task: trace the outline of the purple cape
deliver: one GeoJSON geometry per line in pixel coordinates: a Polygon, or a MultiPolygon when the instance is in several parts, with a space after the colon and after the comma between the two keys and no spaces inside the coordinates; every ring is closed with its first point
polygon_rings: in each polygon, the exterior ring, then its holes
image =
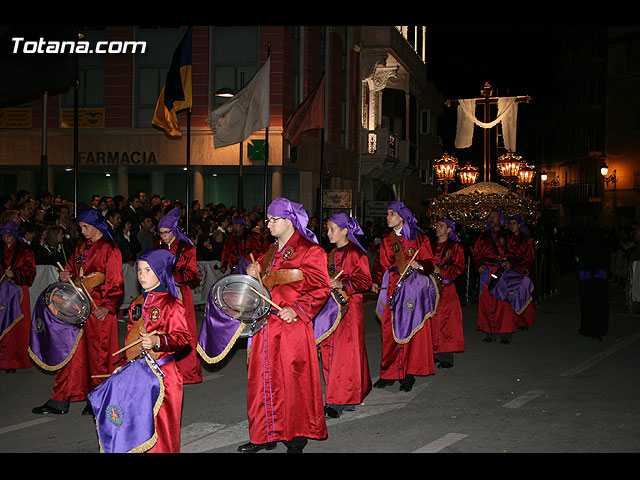
{"type": "Polygon", "coordinates": [[[154,446],[157,441],[155,426],[155,418],[164,399],[164,387],[158,375],[148,363],[147,359],[143,357],[128,363],[89,393],[87,397],[93,409],[101,450],[107,453],[143,452],[154,446]]]}
{"type": "Polygon", "coordinates": [[[317,345],[325,339],[337,328],[341,319],[346,313],[348,310],[348,305],[339,304],[336,300],[333,291],[329,296],[325,304],[317,315],[314,317],[313,322],[314,334],[317,345]]]}
{"type": "Polygon", "coordinates": [[[366,255],[367,251],[359,242],[354,235],[362,235],[363,233],[362,229],[357,220],[349,216],[344,213],[335,213],[328,219],[342,229],[346,228],[348,230],[347,235],[348,240],[358,246],[366,255]]]}
{"type": "Polygon", "coordinates": [[[172,271],[173,266],[175,262],[175,256],[170,252],[164,249],[152,249],[148,248],[138,258],[136,262],[136,271],[139,260],[147,262],[159,280],[176,299],[181,299],[181,296],[178,287],[176,286],[172,271]]]}
{"type": "Polygon", "coordinates": [[[161,228],[166,228],[171,230],[176,238],[185,242],[191,245],[191,246],[195,246],[191,240],[178,228],[178,224],[181,218],[180,209],[177,207],[170,211],[164,216],[159,220],[157,231],[161,228]]]}
{"type": "Polygon", "coordinates": [[[521,315],[532,300],[531,292],[533,291],[533,284],[530,278],[521,274],[516,270],[512,269],[506,269],[495,284],[491,289],[490,293],[498,299],[507,302],[513,309],[517,315],[521,315]]]}
{"type": "Polygon", "coordinates": [[[58,370],[68,363],[73,354],[84,329],[58,319],[47,307],[44,299],[45,289],[38,298],[34,306],[31,323],[29,353],[30,357],[42,368],[48,371],[58,370]]]}
{"type": "MultiPolygon", "coordinates": [[[[204,316],[199,334],[198,341],[197,350],[201,357],[208,363],[216,363],[222,360],[229,352],[244,330],[245,326],[242,322],[229,316],[219,309],[213,300],[213,293],[210,291],[204,316]]],[[[213,290],[214,286],[210,288],[213,290]]]]}
{"type": "Polygon", "coordinates": [[[306,228],[309,220],[307,214],[302,205],[291,201],[285,198],[280,197],[273,200],[273,201],[269,206],[267,212],[267,216],[279,217],[289,219],[293,224],[297,231],[304,237],[313,243],[318,244],[315,234],[310,230],[306,228]]]}

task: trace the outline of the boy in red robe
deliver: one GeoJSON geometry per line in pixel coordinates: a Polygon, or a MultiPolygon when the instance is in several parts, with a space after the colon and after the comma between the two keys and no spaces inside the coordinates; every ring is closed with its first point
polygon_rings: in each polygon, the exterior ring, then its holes
{"type": "Polygon", "coordinates": [[[464,352],[465,345],[464,340],[462,311],[455,283],[457,277],[465,271],[465,258],[463,248],[455,231],[455,224],[452,220],[443,218],[437,221],[435,226],[436,242],[433,246],[433,250],[436,264],[434,272],[440,276],[442,284],[438,306],[432,321],[432,331],[434,350],[434,359],[439,368],[452,368],[454,361],[454,352],[464,352]]]}
{"type": "MultiPolygon", "coordinates": [[[[164,399],[156,418],[157,443],[146,452],[153,453],[180,453],[180,433],[183,395],[183,380],[173,356],[179,350],[189,346],[191,337],[179,291],[173,279],[172,270],[175,258],[170,252],[160,249],[148,249],[140,255],[136,264],[137,276],[143,290],[144,301],[142,305],[142,316],[144,320],[144,332],[140,335],[142,339],[141,348],[158,353],[156,361],[164,374],[163,380],[164,388],[164,399]]],[[[128,332],[136,322],[133,316],[134,303],[129,308],[128,332]]]]}
{"type": "Polygon", "coordinates": [[[493,296],[488,289],[492,275],[500,275],[505,269],[509,268],[508,255],[511,248],[510,243],[511,238],[508,234],[508,230],[504,230],[504,215],[498,207],[489,213],[486,227],[476,241],[473,251],[473,265],[480,274],[480,291],[478,303],[478,312],[477,329],[485,333],[484,342],[494,342],[499,335],[501,343],[507,344],[511,342],[511,337],[515,329],[512,309],[508,303],[493,296]]]}
{"type": "Polygon", "coordinates": [[[247,267],[247,274],[256,278],[260,275],[267,286],[271,274],[290,277],[286,282],[273,284],[270,289],[271,300],[282,309],[273,309],[265,325],[251,338],[249,359],[247,392],[250,442],[239,446],[238,452],[251,452],[275,448],[278,441],[282,441],[291,453],[301,452],[309,439],[321,440],[328,436],[323,405],[321,378],[312,320],[324,305],[330,293],[330,281],[328,273],[326,252],[318,245],[314,234],[307,229],[308,217],[301,205],[284,198],[275,198],[267,210],[268,226],[272,236],[277,240],[268,251],[247,267]]]}
{"type": "MultiPolygon", "coordinates": [[[[513,237],[513,256],[511,268],[516,270],[523,275],[529,275],[533,270],[535,258],[535,251],[533,241],[528,230],[524,224],[524,218],[520,215],[514,215],[509,217],[508,222],[508,227],[513,237]]],[[[514,319],[516,327],[520,330],[525,330],[535,325],[535,308],[534,303],[532,300],[521,315],[514,314],[514,319]]]]}
{"type": "Polygon", "coordinates": [[[161,248],[167,250],[177,258],[173,270],[174,279],[180,290],[187,320],[191,335],[191,343],[190,347],[183,349],[175,356],[185,384],[202,383],[202,366],[197,351],[198,334],[192,288],[198,285],[199,281],[197,262],[197,250],[193,243],[180,229],[178,225],[180,220],[180,209],[176,207],[159,220],[157,230],[160,236],[160,241],[155,244],[153,248],[161,248]]]}
{"type": "MultiPolygon", "coordinates": [[[[434,259],[429,240],[417,225],[417,221],[408,207],[399,201],[394,201],[389,204],[387,211],[387,225],[393,230],[382,239],[378,258],[374,265],[372,290],[376,293],[379,291],[385,272],[389,271],[387,299],[381,318],[382,353],[379,379],[373,385],[377,388],[384,388],[399,380],[401,391],[410,392],[415,382],[414,375],[430,375],[435,373],[430,325],[426,328],[418,328],[409,341],[398,343],[394,337],[391,308],[388,301],[395,292],[396,285],[404,269],[401,264],[409,262],[417,250],[418,254],[408,265],[420,274],[427,275],[434,271],[434,259]]],[[[409,317],[410,313],[403,313],[403,318],[395,320],[403,321],[409,317]]],[[[420,324],[424,327],[427,321],[423,320],[420,324]]]]}
{"type": "MultiPolygon", "coordinates": [[[[0,225],[0,233],[2,237],[0,248],[0,275],[2,279],[0,283],[9,282],[16,285],[5,284],[7,294],[22,296],[19,301],[21,312],[15,312],[15,318],[10,318],[11,322],[4,325],[4,331],[0,331],[0,367],[8,372],[13,373],[18,369],[30,368],[33,364],[28,353],[31,316],[29,288],[33,283],[36,275],[36,266],[33,250],[19,238],[19,223],[9,220],[0,225]]],[[[9,298],[3,299],[4,309],[9,303],[9,298]]],[[[9,314],[7,309],[4,315],[9,314]]]]}
{"type": "Polygon", "coordinates": [[[368,258],[365,251],[354,235],[362,235],[362,229],[356,220],[343,213],[338,213],[331,216],[326,224],[329,241],[336,246],[329,254],[329,271],[332,289],[342,291],[348,298],[348,310],[339,321],[338,325],[320,344],[325,385],[325,414],[336,419],[346,410],[354,410],[356,405],[360,404],[371,390],[372,386],[364,337],[364,324],[363,293],[370,290],[372,282],[368,258]]]}
{"type": "MultiPolygon", "coordinates": [[[[65,268],[59,275],[60,282],[68,282],[71,278],[76,284],[81,277],[87,277],[94,273],[102,273],[106,278],[88,292],[96,304],[83,327],[83,334],[70,361],[57,372],[51,398],[42,406],[33,408],[32,412],[38,414],[63,414],[69,411],[70,402],[85,400],[87,393],[104,380],[103,376],[111,373],[117,363],[117,357],[113,357],[112,353],[118,350],[117,311],[124,294],[121,253],[111,236],[101,212],[94,209],[88,209],[79,213],[77,221],[84,239],[79,242],[65,268]]],[[[82,414],[92,414],[91,406],[87,404],[82,414]]]]}

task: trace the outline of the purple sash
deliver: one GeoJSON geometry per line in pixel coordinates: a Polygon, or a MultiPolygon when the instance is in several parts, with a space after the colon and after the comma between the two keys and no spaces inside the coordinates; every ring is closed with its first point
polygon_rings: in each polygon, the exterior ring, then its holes
{"type": "Polygon", "coordinates": [[[247,267],[250,263],[250,261],[243,257],[241,257],[231,272],[233,274],[246,274],[246,269],[247,267]]]}
{"type": "Polygon", "coordinates": [[[513,308],[514,312],[518,315],[522,314],[532,299],[531,293],[534,287],[530,278],[521,274],[516,270],[512,269],[506,269],[491,290],[491,294],[498,299],[507,302],[513,308]]]}
{"type": "Polygon", "coordinates": [[[142,357],[128,363],[89,393],[87,397],[94,411],[101,452],[108,453],[141,453],[153,447],[157,441],[155,420],[164,398],[164,385],[159,376],[153,369],[146,358],[142,357]]]}
{"type": "Polygon", "coordinates": [[[382,283],[380,287],[378,296],[376,304],[376,314],[380,320],[381,318],[382,320],[383,312],[387,302],[387,298],[389,277],[389,270],[386,270],[383,276],[382,283]]]}
{"type": "Polygon", "coordinates": [[[341,319],[346,313],[348,309],[348,305],[342,305],[336,300],[334,292],[332,291],[325,304],[313,320],[313,325],[316,344],[319,344],[335,331],[341,319]]]}
{"type": "Polygon", "coordinates": [[[44,290],[38,298],[33,308],[31,324],[29,354],[33,361],[42,368],[48,371],[55,371],[66,365],[73,355],[84,330],[59,319],[47,308],[44,298],[44,290]]]}
{"type": "Polygon", "coordinates": [[[435,315],[440,296],[437,286],[435,277],[431,275],[426,276],[418,272],[414,272],[407,277],[394,294],[394,305],[391,311],[393,333],[396,343],[408,343],[414,334],[423,326],[425,321],[435,315]]]}
{"type": "Polygon", "coordinates": [[[19,321],[23,318],[23,314],[21,305],[22,293],[22,287],[21,287],[8,278],[7,278],[0,283],[0,341],[8,331],[19,321]]]}
{"type": "Polygon", "coordinates": [[[208,363],[216,363],[222,360],[231,349],[244,330],[246,325],[238,320],[229,316],[219,309],[213,300],[213,296],[210,290],[204,317],[199,334],[197,350],[201,357],[208,363]]]}

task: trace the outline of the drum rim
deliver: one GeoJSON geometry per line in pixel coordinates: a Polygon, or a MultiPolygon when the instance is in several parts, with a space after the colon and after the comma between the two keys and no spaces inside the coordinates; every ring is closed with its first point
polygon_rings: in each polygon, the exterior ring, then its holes
{"type": "MultiPolygon", "coordinates": [[[[221,300],[219,292],[224,288],[222,287],[229,284],[232,282],[245,283],[259,291],[262,291],[266,298],[271,299],[270,293],[267,287],[262,287],[258,280],[251,276],[246,274],[229,274],[222,277],[215,282],[211,289],[211,297],[216,306],[225,313],[227,305],[221,305],[221,300]]],[[[271,305],[263,298],[258,297],[260,304],[253,312],[264,310],[265,311],[255,318],[242,318],[232,317],[242,323],[249,324],[256,322],[267,315],[271,309],[271,305]]]]}
{"type": "Polygon", "coordinates": [[[80,325],[84,323],[90,316],[92,311],[90,299],[86,293],[80,289],[75,288],[73,285],[67,282],[55,282],[46,288],[43,293],[43,297],[46,304],[48,305],[52,302],[48,301],[52,291],[56,288],[62,288],[59,286],[64,286],[66,290],[70,289],[76,293],[80,295],[87,307],[85,310],[85,314],[76,321],[75,322],[56,316],[60,320],[73,325],[80,325]]]}

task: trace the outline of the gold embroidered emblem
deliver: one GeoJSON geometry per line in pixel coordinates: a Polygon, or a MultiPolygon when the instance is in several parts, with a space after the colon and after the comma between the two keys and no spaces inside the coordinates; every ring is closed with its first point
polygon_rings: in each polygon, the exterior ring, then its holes
{"type": "Polygon", "coordinates": [[[290,247],[286,249],[283,255],[283,258],[288,260],[289,259],[292,257],[293,253],[293,251],[291,247],[290,247]]]}
{"type": "Polygon", "coordinates": [[[160,311],[159,307],[153,307],[151,311],[150,312],[150,317],[151,321],[155,322],[159,320],[160,316],[160,311]]]}
{"type": "Polygon", "coordinates": [[[415,251],[412,247],[408,247],[410,248],[407,248],[406,253],[409,259],[410,258],[411,258],[415,252],[415,251]]]}

